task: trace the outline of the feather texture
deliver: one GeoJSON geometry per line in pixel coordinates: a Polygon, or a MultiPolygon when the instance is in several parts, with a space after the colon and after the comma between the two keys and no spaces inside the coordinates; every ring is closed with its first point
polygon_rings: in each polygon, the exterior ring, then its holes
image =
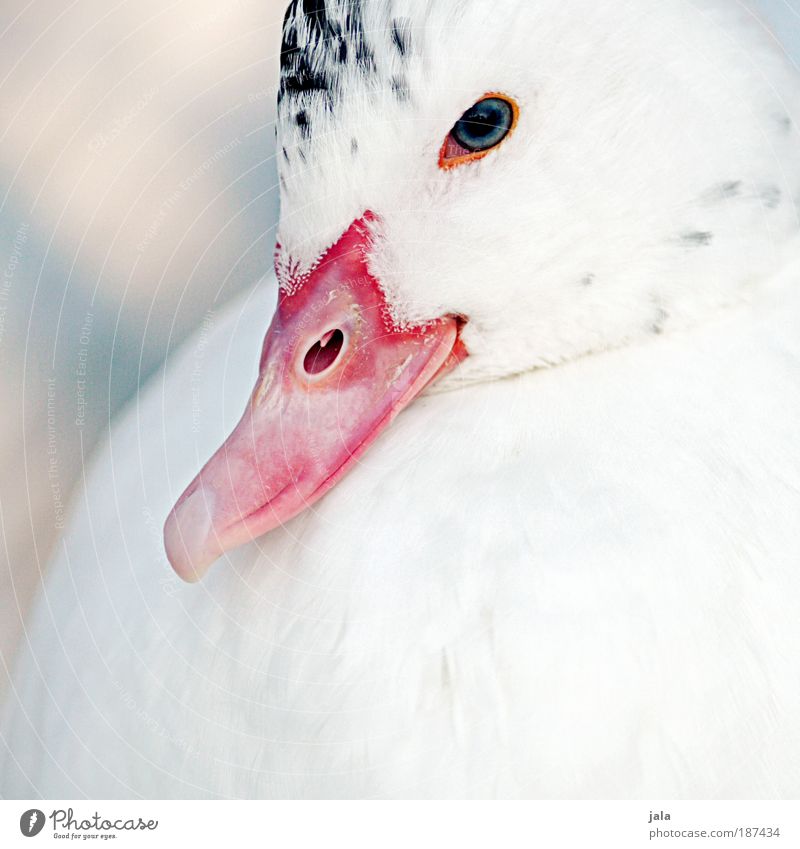
{"type": "Polygon", "coordinates": [[[26,797],[796,797],[800,792],[800,569],[800,450],[800,246],[795,198],[800,186],[796,83],[744,13],[717,2],[501,3],[488,21],[485,4],[398,2],[292,4],[287,16],[279,143],[286,147],[280,231],[284,251],[309,265],[363,209],[376,209],[383,219],[372,264],[401,320],[463,312],[470,357],[437,392],[421,397],[382,435],[356,469],[310,511],[224,558],[201,585],[184,586],[172,574],[162,551],[160,526],[175,498],[235,422],[248,395],[279,280],[269,280],[213,318],[120,419],[94,461],[29,626],[3,726],[2,796],[26,797]],[[526,119],[496,157],[451,173],[437,171],[436,152],[444,134],[478,92],[516,91],[526,119]],[[404,98],[390,82],[402,69],[404,98]]]}

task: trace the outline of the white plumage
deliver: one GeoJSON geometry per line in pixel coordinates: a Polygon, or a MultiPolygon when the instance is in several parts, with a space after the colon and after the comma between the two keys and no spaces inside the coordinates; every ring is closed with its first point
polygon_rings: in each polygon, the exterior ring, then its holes
{"type": "MultiPolygon", "coordinates": [[[[463,335],[471,356],[438,388],[413,403],[332,492],[291,523],[225,556],[199,585],[186,586],[172,576],[161,548],[160,527],[177,495],[233,425],[247,396],[275,292],[268,281],[217,316],[119,420],[94,463],[30,624],[5,722],[4,796],[517,797],[795,797],[800,791],[800,524],[800,304],[796,198],[800,184],[800,148],[796,126],[798,85],[747,16],[716,2],[561,3],[510,6],[487,20],[485,6],[458,4],[426,19],[416,3],[396,4],[412,22],[407,101],[373,83],[374,114],[389,117],[373,134],[358,113],[358,79],[343,82],[346,107],[333,117],[309,100],[310,138],[292,140],[291,111],[284,106],[279,145],[306,145],[306,167],[284,165],[282,247],[310,261],[367,207],[383,219],[373,265],[401,319],[416,319],[454,310],[470,318],[463,335]],[[453,174],[436,172],[436,144],[477,92],[514,88],[530,118],[496,156],[453,174]],[[344,162],[359,129],[358,158],[344,162]]],[[[369,3],[363,25],[379,68],[389,4],[369,3]]]]}

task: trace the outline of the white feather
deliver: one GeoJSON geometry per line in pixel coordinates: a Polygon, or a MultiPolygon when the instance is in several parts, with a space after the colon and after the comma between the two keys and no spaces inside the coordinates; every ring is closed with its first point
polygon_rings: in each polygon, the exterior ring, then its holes
{"type": "Polygon", "coordinates": [[[800,790],[800,569],[800,450],[800,258],[794,197],[800,184],[796,130],[785,121],[796,85],[749,23],[714,2],[540,2],[534,9],[510,3],[486,21],[486,6],[458,3],[459,16],[420,20],[416,3],[399,4],[414,21],[420,75],[411,89],[429,99],[406,125],[379,92],[354,98],[284,198],[281,242],[309,261],[366,207],[377,208],[386,221],[374,267],[406,318],[452,309],[468,314],[470,357],[449,384],[501,378],[423,397],[413,404],[329,496],[281,529],[225,557],[201,585],[185,586],[172,576],[161,547],[160,525],[176,497],[235,421],[249,393],[275,288],[266,283],[213,319],[119,421],[93,465],[27,632],[3,729],[2,796],[445,797],[796,797],[800,790]],[[436,145],[463,108],[487,88],[519,91],[527,122],[496,156],[456,175],[436,171],[436,145]],[[358,145],[369,167],[343,166],[345,133],[368,109],[387,120],[358,145]],[[692,249],[676,240],[684,228],[715,233],[711,244],[692,249]],[[779,186],[783,203],[773,209],[763,201],[766,186],[779,186]],[[652,333],[667,311],[671,327],[652,333]],[[735,198],[719,187],[740,181],[735,198]]]}

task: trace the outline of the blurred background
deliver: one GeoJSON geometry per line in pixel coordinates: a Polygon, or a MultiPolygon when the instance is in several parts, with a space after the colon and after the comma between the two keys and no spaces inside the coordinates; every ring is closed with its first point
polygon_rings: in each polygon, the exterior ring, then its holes
{"type": "Polygon", "coordinates": [[[278,203],[274,157],[274,114],[284,0],[122,0],[0,0],[0,399],[0,693],[30,600],[68,515],[70,495],[93,448],[115,414],[190,331],[240,289],[257,281],[271,266],[278,203]]]}
{"type": "MultiPolygon", "coordinates": [[[[278,204],[274,155],[274,115],[282,19],[287,0],[137,0],[0,0],[0,403],[0,697],[7,684],[6,673],[23,630],[24,615],[69,513],[70,496],[94,447],[118,411],[192,330],[210,319],[230,297],[270,270],[278,204]]],[[[796,66],[800,69],[800,0],[750,0],[796,66]]]]}

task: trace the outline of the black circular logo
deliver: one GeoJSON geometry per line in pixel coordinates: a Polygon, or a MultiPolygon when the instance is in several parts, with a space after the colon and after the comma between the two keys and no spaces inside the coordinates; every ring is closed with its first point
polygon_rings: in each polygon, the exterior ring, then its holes
{"type": "Polygon", "coordinates": [[[45,823],[45,814],[40,810],[35,808],[25,811],[20,818],[20,829],[22,834],[29,837],[38,835],[43,828],[45,823]]]}

